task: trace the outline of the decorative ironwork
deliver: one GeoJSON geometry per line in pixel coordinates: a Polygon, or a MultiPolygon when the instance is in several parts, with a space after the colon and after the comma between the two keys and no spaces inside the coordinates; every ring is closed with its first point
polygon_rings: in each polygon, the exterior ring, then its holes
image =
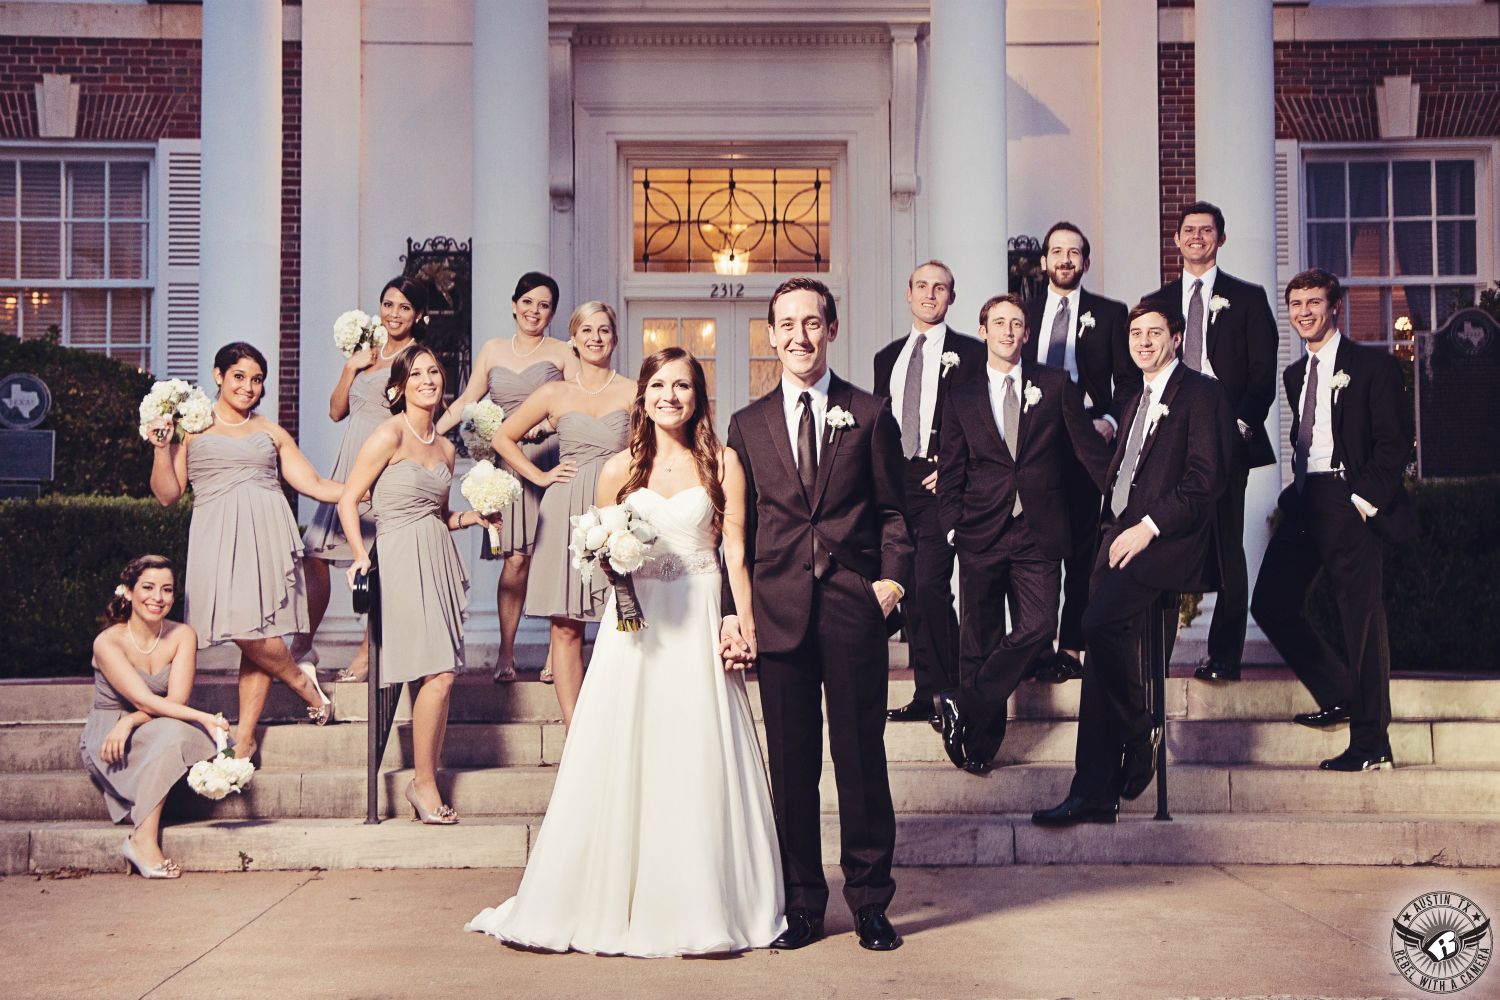
{"type": "MultiPolygon", "coordinates": [[[[444,407],[448,406],[468,382],[472,371],[472,243],[444,236],[435,236],[424,240],[407,239],[406,253],[401,256],[404,275],[425,280],[428,291],[428,310],[423,342],[434,350],[445,371],[444,407]]],[[[456,429],[448,434],[462,456],[468,456],[456,429]]]]}
{"type": "Polygon", "coordinates": [[[640,272],[703,272],[725,274],[829,270],[830,168],[683,168],[635,168],[633,180],[634,269],[640,272]]]}
{"type": "Polygon", "coordinates": [[[1008,292],[1018,294],[1029,305],[1039,296],[1045,294],[1046,276],[1042,269],[1043,249],[1040,241],[1031,236],[1021,235],[1008,239],[1008,292]]]}

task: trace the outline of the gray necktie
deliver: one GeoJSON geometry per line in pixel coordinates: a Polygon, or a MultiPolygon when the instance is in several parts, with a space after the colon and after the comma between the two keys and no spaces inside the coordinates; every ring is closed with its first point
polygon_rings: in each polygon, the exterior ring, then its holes
{"type": "Polygon", "coordinates": [[[1149,383],[1144,385],[1139,405],[1135,415],[1125,453],[1116,477],[1111,496],[1111,510],[1117,518],[1126,507],[1144,439],[1151,398],[1151,388],[1149,383]]]}
{"type": "MultiPolygon", "coordinates": [[[[1015,388],[1015,378],[1008,376],[1004,380],[1004,392],[1002,400],[1002,428],[1006,446],[1011,452],[1013,459],[1018,459],[1018,432],[1020,412],[1019,400],[1015,388]]],[[[1020,515],[1022,507],[1018,487],[1012,513],[1015,517],[1020,515]]]]}
{"type": "Polygon", "coordinates": [[[1062,296],[1053,320],[1045,362],[1048,366],[1063,367],[1065,363],[1067,337],[1069,326],[1069,305],[1067,296],[1062,296]]]}
{"type": "Polygon", "coordinates": [[[920,450],[921,406],[921,395],[923,368],[923,349],[926,337],[925,333],[919,333],[914,341],[905,376],[901,417],[902,443],[904,457],[915,457],[920,450]]]}
{"type": "Polygon", "coordinates": [[[1203,283],[1201,279],[1194,279],[1186,321],[1186,327],[1183,351],[1183,360],[1191,370],[1201,371],[1203,367],[1203,308],[1201,294],[1203,283]]]}
{"type": "Polygon", "coordinates": [[[1303,488],[1308,470],[1308,461],[1313,440],[1316,415],[1316,400],[1319,380],[1317,356],[1310,354],[1307,370],[1304,399],[1297,434],[1293,459],[1294,483],[1299,491],[1303,488]]]}

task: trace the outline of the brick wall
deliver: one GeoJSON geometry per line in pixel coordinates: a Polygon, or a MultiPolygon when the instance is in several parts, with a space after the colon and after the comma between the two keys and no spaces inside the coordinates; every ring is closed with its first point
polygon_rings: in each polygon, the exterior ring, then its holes
{"type": "Polygon", "coordinates": [[[300,217],[301,41],[284,41],[283,46],[283,87],[280,334],[280,356],[278,420],[295,439],[299,435],[300,323],[300,217]]]}

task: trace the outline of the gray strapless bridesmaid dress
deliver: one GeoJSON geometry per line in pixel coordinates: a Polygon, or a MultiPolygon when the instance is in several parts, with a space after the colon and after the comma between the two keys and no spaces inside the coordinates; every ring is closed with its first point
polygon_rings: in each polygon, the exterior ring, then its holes
{"type": "Polygon", "coordinates": [[[452,474],[445,464],[431,470],[412,460],[403,459],[387,467],[378,478],[373,489],[373,507],[377,525],[376,548],[382,584],[381,612],[382,638],[380,657],[381,683],[394,684],[463,668],[463,615],[468,603],[469,578],[443,518],[449,495],[452,474]]]}
{"type": "Polygon", "coordinates": [[[591,585],[585,585],[570,556],[569,545],[571,534],[571,516],[584,513],[594,502],[599,474],[605,461],[625,448],[629,429],[629,414],[617,409],[597,418],[577,411],[564,414],[558,422],[559,459],[571,459],[579,468],[572,481],[556,483],[548,487],[541,502],[536,542],[528,583],[525,614],[537,617],[559,616],[577,620],[598,621],[603,610],[608,584],[597,574],[591,585]]]}
{"type": "Polygon", "coordinates": [[[263,431],[236,438],[214,433],[201,434],[188,442],[187,470],[193,495],[186,574],[187,620],[199,635],[199,649],[229,640],[279,637],[309,629],[302,559],[304,548],[278,477],[277,450],[269,434],[263,431]]]}
{"type": "MultiPolygon", "coordinates": [[[[516,475],[522,486],[522,498],[502,512],[504,519],[500,532],[500,549],[498,553],[491,550],[487,532],[481,551],[482,558],[491,559],[517,552],[531,554],[535,543],[542,490],[508,467],[504,466],[516,475]]],[[[497,366],[490,369],[488,377],[490,399],[503,408],[507,417],[533,392],[547,382],[562,379],[562,371],[552,361],[539,361],[518,372],[497,366]]],[[[556,434],[549,434],[537,443],[521,443],[522,450],[532,462],[544,471],[554,467],[558,460],[558,443],[556,434]]]]}
{"type": "MultiPolygon", "coordinates": [[[[383,392],[389,377],[389,369],[366,369],[355,376],[349,391],[349,411],[346,428],[329,478],[341,482],[346,480],[352,470],[359,451],[370,435],[391,414],[384,401],[383,392]]],[[[353,554],[342,528],[335,504],[320,503],[303,538],[307,556],[326,560],[345,567],[352,561],[353,554]]],[[[362,532],[367,552],[374,541],[376,528],[368,502],[359,506],[362,532]]]]}

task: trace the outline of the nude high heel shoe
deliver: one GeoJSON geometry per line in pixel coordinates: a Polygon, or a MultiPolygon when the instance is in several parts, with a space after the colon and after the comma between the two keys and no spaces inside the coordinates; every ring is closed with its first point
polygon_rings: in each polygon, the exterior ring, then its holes
{"type": "Polygon", "coordinates": [[[429,825],[456,825],[459,821],[459,817],[451,806],[442,803],[436,811],[429,811],[423,808],[417,799],[414,789],[414,783],[409,783],[405,790],[405,798],[414,810],[414,820],[429,825]]]}
{"type": "Polygon", "coordinates": [[[321,708],[307,707],[308,718],[317,725],[321,726],[333,721],[334,713],[332,700],[322,691],[317,678],[315,666],[311,663],[303,661],[297,664],[298,669],[309,679],[321,701],[321,708]]]}
{"type": "Polygon", "coordinates": [[[122,855],[125,862],[127,877],[133,869],[146,879],[172,879],[179,878],[182,873],[180,867],[170,859],[164,859],[160,865],[153,867],[146,866],[135,853],[131,840],[128,836],[124,841],[122,847],[122,855]]]}

